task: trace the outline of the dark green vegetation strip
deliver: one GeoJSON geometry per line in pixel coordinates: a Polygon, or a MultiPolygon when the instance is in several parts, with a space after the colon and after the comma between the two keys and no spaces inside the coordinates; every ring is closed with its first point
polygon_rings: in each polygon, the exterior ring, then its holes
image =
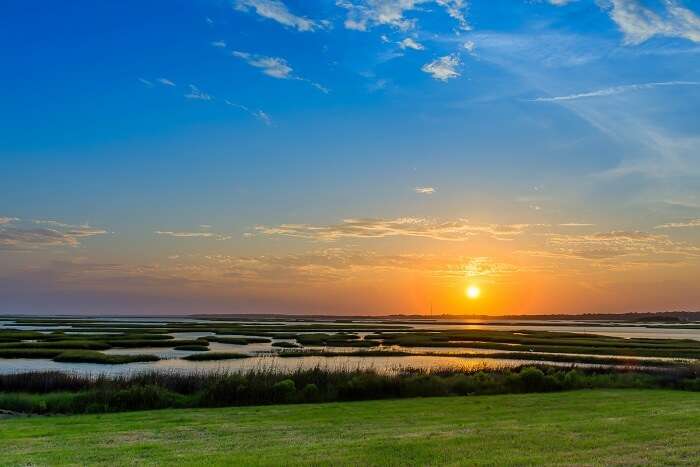
{"type": "Polygon", "coordinates": [[[338,333],[334,334],[320,333],[312,333],[308,334],[299,334],[294,337],[300,344],[308,346],[324,346],[347,347],[372,347],[380,345],[380,341],[374,340],[367,338],[360,340],[358,335],[350,333],[338,333]]]}
{"type": "Polygon", "coordinates": [[[244,345],[256,343],[269,343],[273,341],[269,338],[259,337],[220,337],[206,337],[206,341],[220,343],[240,345],[244,345]]]}
{"type": "Polygon", "coordinates": [[[83,351],[74,350],[70,351],[65,351],[52,359],[57,362],[82,363],[115,364],[122,364],[140,362],[149,362],[158,361],[159,357],[152,355],[110,355],[95,351],[83,351]]]}
{"type": "Polygon", "coordinates": [[[123,340],[109,340],[105,341],[112,347],[127,348],[156,347],[173,347],[185,345],[206,345],[207,341],[202,339],[198,340],[142,340],[132,339],[123,340]]]}
{"type": "Polygon", "coordinates": [[[15,358],[44,359],[50,359],[61,354],[64,350],[48,349],[0,349],[0,358],[15,359],[15,358]]]}
{"type": "Polygon", "coordinates": [[[286,342],[282,341],[284,342],[275,342],[271,344],[272,347],[285,348],[298,348],[301,346],[299,345],[294,343],[286,342]]]}
{"type": "Polygon", "coordinates": [[[151,362],[158,361],[160,358],[154,355],[111,355],[96,351],[84,350],[40,349],[0,349],[0,358],[15,359],[51,359],[57,362],[72,363],[122,364],[140,362],[151,362]]]}
{"type": "MultiPolygon", "coordinates": [[[[194,373],[150,372],[111,377],[102,376],[98,378],[55,372],[0,375],[0,409],[26,413],[76,413],[125,411],[149,409],[210,407],[280,403],[300,403],[438,396],[450,396],[561,391],[588,388],[614,388],[700,390],[700,378],[696,368],[686,367],[653,371],[614,371],[610,369],[566,369],[542,366],[483,371],[436,371],[408,370],[392,373],[378,373],[372,370],[330,369],[323,368],[301,369],[286,373],[257,368],[240,373],[225,372],[194,373]]],[[[195,356],[208,356],[213,354],[202,353],[195,356]]],[[[246,357],[234,354],[233,359],[246,357]]]]}
{"type": "Polygon", "coordinates": [[[700,456],[700,445],[694,441],[700,436],[700,394],[687,392],[628,390],[598,390],[550,394],[504,395],[466,398],[462,397],[218,409],[172,410],[103,415],[4,419],[0,425],[0,451],[5,465],[266,465],[496,465],[694,465],[700,456]]]}
{"type": "Polygon", "coordinates": [[[189,351],[210,351],[209,347],[202,345],[184,345],[182,346],[178,346],[174,347],[174,350],[189,351]]]}
{"type": "Polygon", "coordinates": [[[0,349],[6,349],[10,348],[15,349],[71,349],[94,350],[105,350],[110,348],[110,345],[100,342],[83,341],[73,340],[56,340],[58,341],[8,343],[0,344],[0,349]]]}
{"type": "Polygon", "coordinates": [[[398,345],[406,347],[466,347],[499,350],[609,355],[682,358],[700,358],[700,341],[673,339],[627,339],[589,334],[565,332],[531,331],[524,330],[516,331],[457,330],[450,331],[391,333],[380,333],[366,338],[380,339],[384,345],[398,345]]]}
{"type": "Polygon", "coordinates": [[[355,357],[388,357],[405,356],[428,355],[433,355],[428,353],[414,353],[398,350],[359,350],[343,351],[315,350],[292,349],[294,350],[285,350],[277,353],[276,355],[283,358],[315,356],[326,357],[346,357],[350,356],[355,357]]]}
{"type": "MultiPolygon", "coordinates": [[[[519,360],[546,362],[573,363],[603,365],[611,365],[641,367],[660,367],[681,366],[688,365],[688,361],[680,360],[639,359],[626,357],[601,357],[581,355],[562,355],[542,353],[522,352],[502,352],[498,353],[432,353],[432,355],[441,356],[450,356],[464,358],[483,358],[496,359],[519,360]]],[[[424,355],[431,355],[430,352],[424,355]]]]}
{"type": "Polygon", "coordinates": [[[421,356],[444,357],[475,359],[521,360],[543,362],[550,362],[592,364],[609,366],[614,365],[636,367],[668,367],[689,365],[687,360],[672,360],[642,359],[623,357],[601,357],[581,355],[562,355],[542,353],[522,352],[481,353],[475,352],[464,353],[456,352],[422,352],[418,351],[414,352],[387,349],[339,351],[323,350],[296,349],[277,352],[277,356],[284,358],[316,356],[323,357],[398,357],[421,356]]]}
{"type": "Polygon", "coordinates": [[[243,354],[239,353],[219,352],[209,352],[203,353],[194,354],[183,357],[184,359],[192,361],[201,361],[220,360],[241,359],[250,357],[250,355],[243,354]]]}

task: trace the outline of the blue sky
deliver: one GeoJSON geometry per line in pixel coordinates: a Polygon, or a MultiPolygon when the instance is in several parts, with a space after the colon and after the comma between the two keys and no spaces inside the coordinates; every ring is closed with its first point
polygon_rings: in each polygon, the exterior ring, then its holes
{"type": "MultiPolygon", "coordinates": [[[[10,45],[3,56],[0,197],[0,275],[7,284],[34,284],[46,292],[40,300],[12,292],[12,309],[40,312],[58,301],[63,312],[88,308],[158,312],[184,281],[191,289],[187,301],[211,310],[290,311],[421,310],[424,298],[408,303],[398,290],[412,286],[448,297],[475,277],[501,295],[546,276],[555,262],[571,262],[566,298],[547,299],[541,290],[527,307],[494,298],[487,312],[509,311],[630,310],[700,305],[700,297],[687,277],[699,267],[700,226],[700,7],[690,0],[506,0],[502,1],[454,0],[235,0],[231,1],[13,2],[6,6],[0,40],[10,45]],[[670,292],[630,301],[613,301],[624,290],[645,289],[660,273],[670,292]],[[365,274],[397,294],[381,298],[352,276],[365,274]],[[429,265],[385,269],[395,256],[432,259],[429,265]],[[83,288],[80,277],[100,268],[105,282],[83,288]],[[488,262],[491,271],[468,276],[469,265],[488,262]],[[362,233],[346,232],[346,220],[362,220],[362,233]],[[299,283],[318,287],[308,297],[297,294],[299,283]],[[348,268],[346,288],[329,287],[348,268]],[[494,226],[519,230],[505,241],[494,226]],[[214,258],[228,258],[227,267],[211,264],[214,258]],[[240,264],[258,263],[254,274],[240,264]],[[407,232],[401,218],[418,227],[407,232]]],[[[464,311],[454,298],[444,298],[446,308],[464,311]]]]}

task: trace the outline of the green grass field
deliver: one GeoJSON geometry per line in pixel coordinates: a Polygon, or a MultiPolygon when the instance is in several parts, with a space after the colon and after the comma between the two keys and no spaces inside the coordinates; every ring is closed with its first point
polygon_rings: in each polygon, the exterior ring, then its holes
{"type": "Polygon", "coordinates": [[[0,420],[0,465],[142,465],[146,464],[191,465],[518,465],[538,464],[581,465],[697,464],[700,460],[700,394],[691,392],[652,390],[593,390],[559,393],[391,400],[343,403],[154,411],[98,415],[40,417],[0,420]]]}

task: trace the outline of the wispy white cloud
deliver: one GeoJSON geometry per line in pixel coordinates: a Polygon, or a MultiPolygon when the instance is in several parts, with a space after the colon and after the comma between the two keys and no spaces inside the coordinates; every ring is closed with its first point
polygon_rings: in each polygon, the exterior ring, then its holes
{"type": "Polygon", "coordinates": [[[34,220],[33,224],[47,225],[53,228],[60,230],[67,235],[76,238],[89,237],[108,233],[105,229],[92,227],[88,224],[76,225],[68,224],[52,220],[34,220]]]}
{"type": "Polygon", "coordinates": [[[145,86],[149,87],[153,87],[153,83],[150,81],[143,78],[138,78],[138,81],[145,85],[145,86]]]}
{"type": "Polygon", "coordinates": [[[184,95],[185,98],[195,100],[212,101],[213,97],[206,93],[200,90],[196,85],[190,84],[188,93],[184,95]]]}
{"type": "Polygon", "coordinates": [[[435,188],[431,187],[415,187],[414,191],[419,194],[431,195],[435,193],[436,192],[435,188]]]}
{"type": "Polygon", "coordinates": [[[277,22],[284,25],[298,30],[304,32],[327,28],[330,24],[326,21],[316,21],[293,14],[283,2],[279,0],[237,0],[235,4],[235,9],[245,12],[254,10],[257,15],[277,22]]]}
{"type": "Polygon", "coordinates": [[[493,280],[502,280],[526,269],[492,257],[468,257],[411,253],[388,254],[366,250],[338,248],[323,248],[290,254],[240,255],[215,254],[205,255],[169,255],[168,261],[147,264],[126,264],[97,262],[86,259],[76,259],[68,261],[52,261],[46,266],[22,273],[22,280],[40,288],[48,281],[59,284],[62,290],[80,288],[92,288],[124,290],[139,289],[198,287],[220,286],[225,290],[238,289],[230,286],[256,287],[264,285],[266,294],[270,292],[269,287],[332,284],[372,280],[389,272],[419,274],[434,279],[461,283],[465,277],[493,280]]]}
{"type": "Polygon", "coordinates": [[[503,262],[487,257],[476,257],[468,260],[461,264],[456,268],[451,268],[451,272],[457,277],[476,278],[485,278],[494,279],[511,275],[522,270],[522,267],[518,267],[512,264],[503,262]]]}
{"type": "Polygon", "coordinates": [[[677,222],[673,222],[660,225],[656,226],[655,229],[662,229],[683,228],[687,228],[700,227],[700,219],[692,219],[687,221],[677,222]]]}
{"type": "Polygon", "coordinates": [[[0,249],[28,249],[51,246],[76,246],[79,242],[75,236],[69,235],[56,229],[42,228],[23,228],[7,227],[0,230],[0,249]]]}
{"type": "MultiPolygon", "coordinates": [[[[590,177],[592,183],[608,183],[613,179],[624,177],[642,177],[652,184],[676,176],[676,194],[665,196],[675,196],[683,189],[678,183],[685,184],[692,180],[688,177],[700,177],[700,167],[697,163],[697,149],[700,139],[692,133],[685,132],[683,126],[676,126],[677,131],[671,132],[668,125],[661,122],[660,105],[674,106],[690,96],[681,92],[665,95],[664,103],[640,100],[647,95],[640,95],[638,99],[630,99],[623,105],[617,105],[613,98],[594,98],[601,90],[573,94],[569,96],[559,94],[563,83],[570,83],[573,78],[571,67],[590,65],[609,54],[615,47],[615,41],[593,36],[585,37],[577,34],[545,32],[535,35],[492,33],[474,33],[469,37],[478,44],[480,59],[493,64],[520,78],[524,86],[538,90],[543,99],[551,99],[551,95],[562,99],[549,101],[561,105],[594,129],[598,130],[603,138],[625,150],[605,168],[590,177]]],[[[633,89],[617,88],[602,93],[629,92],[633,89]]],[[[617,48],[615,53],[631,54],[627,48],[617,48]]]]}
{"type": "Polygon", "coordinates": [[[375,79],[367,85],[367,89],[371,92],[375,92],[383,90],[387,88],[391,81],[387,79],[383,78],[377,78],[379,79],[375,79]]]}
{"type": "Polygon", "coordinates": [[[465,42],[464,42],[462,46],[469,54],[474,54],[476,49],[476,45],[473,41],[469,40],[465,42]]]}
{"type": "Polygon", "coordinates": [[[407,48],[415,50],[423,50],[426,48],[421,44],[419,43],[412,38],[408,37],[410,38],[406,38],[399,42],[399,46],[403,49],[407,49],[407,48]]]}
{"type": "Polygon", "coordinates": [[[168,79],[164,78],[158,78],[157,81],[162,84],[168,86],[175,87],[176,85],[174,82],[168,79]]]}
{"type": "Polygon", "coordinates": [[[662,204],[668,206],[675,208],[688,209],[697,210],[695,209],[700,209],[700,202],[696,201],[693,199],[666,199],[661,201],[662,204]]]}
{"type": "Polygon", "coordinates": [[[659,82],[636,84],[616,86],[601,89],[592,91],[561,96],[547,97],[541,97],[530,100],[534,102],[549,102],[566,101],[589,98],[612,96],[629,92],[653,89],[659,87],[682,86],[700,86],[700,82],[690,81],[670,81],[666,82],[659,82]]]}
{"type": "Polygon", "coordinates": [[[225,104],[230,106],[241,110],[247,113],[255,118],[259,120],[266,125],[271,126],[273,122],[270,116],[265,112],[261,110],[253,110],[246,106],[241,104],[235,103],[229,100],[224,100],[225,104]]]}
{"type": "Polygon", "coordinates": [[[246,106],[232,102],[229,100],[224,100],[225,104],[238,109],[242,110],[263,123],[268,126],[272,126],[272,119],[268,114],[261,110],[253,110],[246,106]]]}
{"type": "Polygon", "coordinates": [[[674,37],[683,38],[695,42],[700,42],[700,17],[691,10],[685,7],[677,0],[662,0],[663,9],[659,13],[645,6],[637,0],[604,0],[603,5],[608,11],[613,21],[617,24],[624,36],[624,43],[628,45],[635,45],[640,44],[656,36],[674,37]]]}
{"type": "Polygon", "coordinates": [[[465,0],[361,0],[354,2],[347,0],[337,0],[336,5],[347,10],[347,16],[344,24],[347,29],[365,31],[377,26],[389,26],[402,31],[406,31],[414,28],[417,22],[416,18],[406,18],[405,13],[413,11],[419,11],[424,4],[435,3],[444,8],[448,15],[457,21],[460,29],[465,30],[470,29],[466,17],[466,13],[468,5],[465,0]]]}
{"type": "Polygon", "coordinates": [[[218,40],[220,41],[215,41],[211,42],[211,44],[213,47],[220,48],[226,48],[227,46],[226,42],[222,40],[218,40]]]}
{"type": "Polygon", "coordinates": [[[422,3],[420,0],[367,0],[356,3],[344,0],[337,0],[336,5],[349,11],[347,17],[344,23],[345,27],[352,30],[365,31],[372,27],[379,25],[388,25],[401,30],[407,30],[413,28],[415,21],[404,18],[404,12],[410,10],[414,9],[417,4],[422,3]]]}
{"type": "Polygon", "coordinates": [[[155,231],[154,233],[158,235],[168,236],[172,237],[181,238],[194,238],[201,237],[205,238],[212,237],[214,234],[207,232],[187,232],[181,231],[183,232],[167,231],[155,231]]]}
{"type": "Polygon", "coordinates": [[[667,235],[657,235],[639,231],[611,231],[583,235],[561,234],[548,234],[548,249],[540,253],[541,256],[557,257],[598,261],[606,261],[629,256],[645,257],[676,256],[690,258],[700,257],[700,248],[686,243],[673,241],[667,235]]]}
{"type": "Polygon", "coordinates": [[[263,74],[278,79],[303,81],[324,93],[329,93],[328,89],[320,84],[302,77],[295,74],[293,69],[284,58],[259,55],[240,51],[233,51],[231,55],[244,61],[249,65],[255,68],[261,69],[263,74]]]}
{"type": "Polygon", "coordinates": [[[325,241],[331,241],[346,238],[380,238],[402,236],[430,238],[437,240],[448,240],[455,241],[464,240],[476,235],[487,235],[500,240],[509,240],[523,233],[531,226],[527,224],[473,224],[464,219],[442,221],[423,218],[406,217],[391,219],[345,219],[340,224],[322,225],[298,224],[283,224],[275,227],[259,226],[255,228],[258,233],[266,235],[294,237],[325,241]]]}
{"type": "Polygon", "coordinates": [[[0,250],[30,250],[47,247],[60,246],[76,247],[80,245],[81,239],[103,235],[108,233],[105,229],[93,227],[88,224],[78,225],[73,225],[51,220],[44,220],[22,221],[16,218],[0,218],[4,221],[0,223],[0,250]]]}
{"type": "MultiPolygon", "coordinates": [[[[630,133],[630,143],[640,145],[646,155],[623,160],[619,165],[611,169],[598,173],[597,177],[603,180],[634,175],[640,175],[650,179],[660,180],[675,177],[686,177],[697,180],[700,175],[700,168],[697,157],[697,149],[700,145],[700,137],[692,135],[685,135],[677,133],[671,133],[652,122],[636,122],[632,120],[637,126],[632,132],[628,129],[624,129],[630,133]]],[[[606,127],[601,126],[605,123],[600,123],[601,127],[606,131],[615,132],[615,122],[608,118],[606,127]]]]}
{"type": "MultiPolygon", "coordinates": [[[[235,103],[226,99],[223,101],[226,105],[237,108],[249,114],[266,125],[271,126],[272,124],[272,119],[267,113],[262,110],[254,110],[244,105],[235,103]]],[[[195,85],[193,84],[188,85],[189,91],[184,95],[185,99],[208,101],[214,100],[214,97],[204,92],[195,85]]],[[[155,81],[167,86],[177,86],[174,82],[165,78],[160,78],[155,81]]],[[[153,86],[151,82],[147,82],[149,86],[153,86]]]]}
{"type": "Polygon", "coordinates": [[[272,124],[272,120],[270,116],[262,110],[258,110],[253,112],[253,115],[266,125],[271,126],[272,124]]]}
{"type": "Polygon", "coordinates": [[[264,74],[271,77],[279,79],[289,79],[293,77],[293,69],[289,65],[285,59],[277,57],[272,57],[257,55],[239,51],[233,51],[232,55],[245,61],[251,66],[261,69],[264,74]]]}
{"type": "Polygon", "coordinates": [[[216,240],[229,240],[233,237],[226,235],[220,234],[207,231],[203,232],[177,231],[161,231],[160,230],[153,232],[156,234],[162,236],[177,238],[208,238],[216,240]]]}
{"type": "Polygon", "coordinates": [[[466,13],[468,6],[467,0],[436,0],[437,4],[444,7],[449,16],[457,21],[461,30],[469,30],[471,29],[466,18],[466,13]]]}
{"type": "Polygon", "coordinates": [[[444,56],[425,64],[421,69],[422,71],[431,75],[435,79],[445,82],[449,80],[460,76],[458,69],[461,64],[459,56],[455,54],[444,56]]]}
{"type": "MultiPolygon", "coordinates": [[[[565,33],[551,29],[530,33],[518,33],[491,31],[472,32],[466,42],[463,37],[450,35],[438,37],[443,42],[461,44],[464,49],[471,53],[476,52],[477,48],[480,52],[480,58],[513,71],[528,71],[536,63],[539,69],[558,69],[576,67],[588,64],[597,60],[606,54],[615,45],[612,40],[603,39],[597,36],[586,36],[570,33],[565,33]]],[[[545,76],[552,76],[553,72],[549,71],[545,76]]]]}

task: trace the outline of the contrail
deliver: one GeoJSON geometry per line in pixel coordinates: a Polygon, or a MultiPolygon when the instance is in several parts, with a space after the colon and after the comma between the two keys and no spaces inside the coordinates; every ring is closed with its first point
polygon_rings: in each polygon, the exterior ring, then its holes
{"type": "Polygon", "coordinates": [[[667,82],[659,82],[636,84],[616,86],[588,92],[562,96],[548,97],[541,97],[529,100],[532,102],[553,102],[574,100],[587,98],[611,96],[628,92],[641,90],[652,89],[657,87],[674,86],[699,86],[700,82],[690,81],[671,81],[667,82]]]}

